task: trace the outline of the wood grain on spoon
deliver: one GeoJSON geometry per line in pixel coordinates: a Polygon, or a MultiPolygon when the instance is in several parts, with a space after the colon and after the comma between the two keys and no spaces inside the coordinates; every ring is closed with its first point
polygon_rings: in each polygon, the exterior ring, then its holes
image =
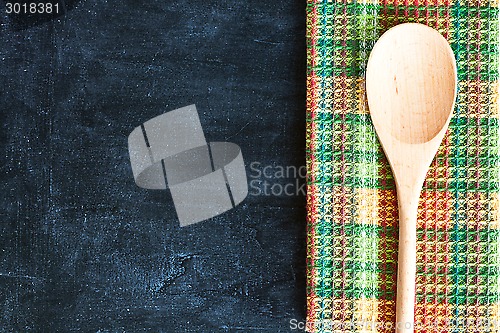
{"type": "Polygon", "coordinates": [[[441,143],[451,118],[456,96],[457,74],[454,55],[447,41],[435,30],[424,25],[413,23],[399,25],[387,31],[375,45],[369,58],[366,75],[366,90],[371,117],[376,131],[392,169],[396,185],[399,209],[399,241],[396,316],[397,332],[412,332],[414,323],[415,281],[416,263],[416,226],[418,205],[421,189],[428,169],[441,143]]]}

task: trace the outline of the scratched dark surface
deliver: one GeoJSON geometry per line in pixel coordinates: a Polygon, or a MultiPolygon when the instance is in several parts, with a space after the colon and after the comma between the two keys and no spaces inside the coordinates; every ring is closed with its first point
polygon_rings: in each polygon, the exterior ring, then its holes
{"type": "Polygon", "coordinates": [[[249,195],[240,206],[215,218],[181,229],[167,191],[145,191],[134,184],[127,149],[127,137],[134,127],[158,114],[195,103],[208,141],[229,141],[240,145],[249,175],[255,174],[249,167],[253,161],[263,166],[300,166],[304,164],[305,88],[305,7],[304,1],[206,1],[67,1],[67,13],[56,18],[16,18],[5,14],[3,1],[0,30],[0,204],[0,332],[291,332],[290,319],[305,320],[305,199],[303,195],[249,195]]]}

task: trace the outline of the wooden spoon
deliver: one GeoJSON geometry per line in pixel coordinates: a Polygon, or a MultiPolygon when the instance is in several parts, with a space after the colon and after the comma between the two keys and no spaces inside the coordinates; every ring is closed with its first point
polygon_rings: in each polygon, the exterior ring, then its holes
{"type": "Polygon", "coordinates": [[[397,26],[385,32],[375,45],[369,58],[366,73],[366,88],[371,117],[381,144],[391,166],[395,179],[399,208],[399,242],[396,310],[396,332],[413,332],[414,324],[415,281],[416,269],[416,225],[419,196],[428,169],[442,141],[451,118],[456,96],[457,73],[454,55],[448,43],[436,30],[421,24],[408,23],[397,26]]]}

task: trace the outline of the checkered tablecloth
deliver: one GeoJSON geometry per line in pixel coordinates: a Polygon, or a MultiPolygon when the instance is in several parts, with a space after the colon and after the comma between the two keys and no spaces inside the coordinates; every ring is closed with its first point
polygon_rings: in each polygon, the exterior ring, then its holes
{"type": "Polygon", "coordinates": [[[373,46],[382,33],[399,23],[420,22],[436,29],[449,41],[456,57],[458,69],[458,96],[450,127],[430,168],[421,194],[417,230],[417,277],[415,313],[416,332],[485,332],[500,331],[500,225],[498,217],[499,198],[498,51],[499,45],[498,0],[483,1],[443,0],[423,1],[311,1],[307,1],[307,52],[308,58],[307,93],[308,247],[307,265],[308,329],[312,332],[393,332],[395,317],[398,223],[398,211],[393,177],[372,125],[365,95],[364,78],[367,60],[373,46]]]}

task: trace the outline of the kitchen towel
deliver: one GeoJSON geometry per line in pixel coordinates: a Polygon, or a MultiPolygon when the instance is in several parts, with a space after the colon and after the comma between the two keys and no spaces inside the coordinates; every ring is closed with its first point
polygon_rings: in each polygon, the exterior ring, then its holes
{"type": "Polygon", "coordinates": [[[417,267],[415,321],[415,332],[500,332],[500,226],[498,218],[499,195],[498,56],[499,33],[497,0],[333,1],[309,0],[307,4],[307,126],[306,138],[308,230],[307,245],[307,329],[311,332],[394,332],[398,233],[398,211],[393,177],[372,125],[365,95],[364,76],[368,57],[373,46],[382,33],[399,23],[412,22],[423,23],[439,31],[449,42],[455,54],[458,70],[458,95],[450,127],[428,172],[420,198],[417,228],[417,267]]]}

